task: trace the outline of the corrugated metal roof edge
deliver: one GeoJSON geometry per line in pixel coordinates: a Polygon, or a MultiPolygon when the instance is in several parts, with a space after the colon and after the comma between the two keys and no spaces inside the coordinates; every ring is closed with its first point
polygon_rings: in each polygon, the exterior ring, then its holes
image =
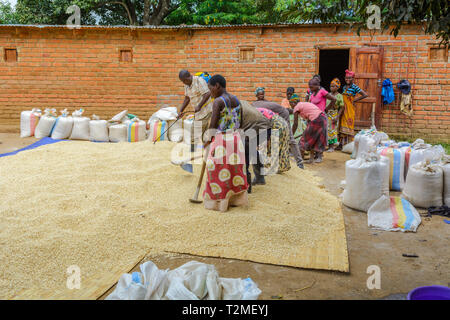
{"type": "MultiPolygon", "coordinates": [[[[251,24],[229,25],[178,25],[170,26],[172,25],[148,26],[138,26],[120,25],[114,26],[92,25],[82,25],[76,29],[117,29],[140,30],[172,30],[185,29],[189,30],[210,29],[240,29],[249,28],[272,27],[276,28],[279,27],[316,27],[325,26],[348,25],[348,23],[342,22],[338,22],[334,23],[281,23],[251,24]]],[[[74,29],[74,26],[60,25],[32,25],[10,24],[0,24],[0,28],[26,28],[47,29],[55,28],[74,29]]]]}

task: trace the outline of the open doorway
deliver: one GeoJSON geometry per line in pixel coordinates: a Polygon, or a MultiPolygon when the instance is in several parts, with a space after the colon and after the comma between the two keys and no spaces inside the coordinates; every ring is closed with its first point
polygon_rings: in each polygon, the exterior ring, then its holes
{"type": "Polygon", "coordinates": [[[335,78],[339,78],[341,82],[341,87],[339,92],[342,92],[342,88],[345,83],[345,71],[349,66],[349,49],[319,49],[319,63],[318,70],[322,80],[321,85],[328,91],[330,90],[329,86],[331,81],[335,78]]]}

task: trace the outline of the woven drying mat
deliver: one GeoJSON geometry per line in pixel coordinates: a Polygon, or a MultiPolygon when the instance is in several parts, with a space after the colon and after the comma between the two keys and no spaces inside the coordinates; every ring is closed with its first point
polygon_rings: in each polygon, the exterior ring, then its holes
{"type": "Polygon", "coordinates": [[[287,266],[348,272],[349,268],[343,216],[338,199],[319,187],[320,181],[310,171],[293,168],[285,174],[267,177],[267,186],[254,186],[254,193],[249,196],[249,206],[234,208],[225,213],[206,210],[203,205],[189,203],[198,179],[199,165],[194,165],[195,175],[190,174],[171,164],[169,156],[175,144],[168,142],[146,142],[135,143],[101,144],[86,142],[75,142],[50,145],[0,159],[0,173],[3,185],[8,186],[7,191],[0,193],[0,276],[0,299],[96,299],[118,281],[121,274],[129,271],[146,254],[173,252],[204,256],[231,258],[287,266]],[[81,272],[81,289],[67,290],[67,267],[77,265],[81,272]]]}

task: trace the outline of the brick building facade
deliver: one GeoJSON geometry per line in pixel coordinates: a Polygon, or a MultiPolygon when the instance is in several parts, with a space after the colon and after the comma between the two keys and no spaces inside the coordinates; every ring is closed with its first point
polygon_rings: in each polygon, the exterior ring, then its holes
{"type": "MultiPolygon", "coordinates": [[[[303,97],[309,79],[320,70],[320,50],[348,50],[350,67],[357,68],[362,62],[354,59],[356,49],[365,47],[384,48],[380,60],[379,81],[389,77],[393,82],[396,99],[393,103],[383,106],[377,96],[376,114],[378,126],[389,133],[407,138],[421,137],[432,142],[450,142],[450,72],[448,60],[448,48],[436,48],[438,43],[433,36],[425,35],[419,26],[406,26],[397,38],[381,33],[357,35],[345,25],[280,25],[197,27],[84,27],[80,29],[52,26],[0,26],[0,131],[19,131],[20,111],[37,107],[43,109],[48,107],[75,109],[84,107],[88,116],[95,113],[105,119],[124,109],[145,119],[162,105],[179,106],[183,99],[183,87],[178,78],[178,70],[186,68],[193,72],[204,71],[223,74],[227,79],[229,91],[244,99],[253,100],[255,87],[265,86],[267,99],[280,102],[288,86],[293,86],[303,97]],[[394,85],[401,79],[408,79],[412,85],[414,115],[410,117],[401,114],[399,106],[399,94],[394,85]]],[[[356,79],[356,83],[364,89],[365,81],[356,79]]]]}

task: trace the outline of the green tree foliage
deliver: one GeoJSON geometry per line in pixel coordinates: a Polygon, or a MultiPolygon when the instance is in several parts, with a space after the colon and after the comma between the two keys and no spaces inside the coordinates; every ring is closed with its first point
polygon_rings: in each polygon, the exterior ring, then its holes
{"type": "Polygon", "coordinates": [[[425,32],[429,34],[435,34],[437,38],[448,44],[449,39],[450,25],[449,0],[315,0],[311,1],[305,0],[277,0],[276,8],[280,13],[284,20],[291,22],[298,22],[302,21],[319,22],[325,23],[330,22],[346,22],[350,23],[356,27],[358,33],[366,27],[366,22],[370,15],[365,11],[369,5],[374,4],[379,6],[381,10],[381,24],[383,29],[386,30],[393,27],[390,31],[395,37],[404,24],[419,24],[424,23],[425,27],[425,32]]]}
{"type": "Polygon", "coordinates": [[[180,4],[176,10],[175,10],[166,18],[165,23],[172,25],[183,24],[215,25],[236,24],[250,24],[275,22],[279,21],[278,16],[275,12],[275,8],[276,0],[183,0],[180,4]]]}

